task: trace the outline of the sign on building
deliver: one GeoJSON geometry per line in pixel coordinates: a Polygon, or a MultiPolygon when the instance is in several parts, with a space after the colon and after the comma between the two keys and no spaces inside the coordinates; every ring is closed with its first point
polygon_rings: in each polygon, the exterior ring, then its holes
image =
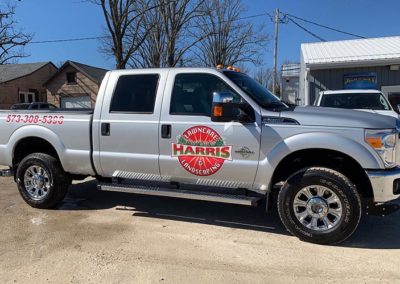
{"type": "Polygon", "coordinates": [[[344,77],[344,89],[377,89],[377,73],[375,72],[366,72],[362,73],[355,73],[345,74],[344,77]]]}

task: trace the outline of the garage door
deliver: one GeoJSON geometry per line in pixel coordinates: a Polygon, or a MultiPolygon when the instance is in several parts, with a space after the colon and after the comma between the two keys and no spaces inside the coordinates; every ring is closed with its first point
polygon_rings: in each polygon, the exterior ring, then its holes
{"type": "Polygon", "coordinates": [[[89,96],[82,96],[80,97],[62,97],[61,100],[61,108],[91,108],[91,100],[89,96]]]}

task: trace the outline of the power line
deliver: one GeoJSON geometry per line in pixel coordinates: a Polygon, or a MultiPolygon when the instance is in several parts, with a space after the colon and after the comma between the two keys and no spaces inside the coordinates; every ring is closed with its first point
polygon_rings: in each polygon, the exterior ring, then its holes
{"type": "MultiPolygon", "coordinates": [[[[279,20],[280,23],[286,23],[289,21],[291,22],[303,30],[321,41],[327,41],[298,23],[295,19],[311,24],[327,29],[340,33],[348,35],[359,38],[366,38],[363,36],[359,35],[348,32],[334,28],[323,25],[300,17],[287,13],[280,13],[285,17],[279,20]]],[[[108,38],[111,36],[94,36],[92,37],[70,38],[49,40],[33,41],[27,44],[40,44],[55,43],[72,42],[94,40],[98,40],[108,38]]],[[[261,13],[235,19],[232,21],[237,21],[256,18],[266,16],[270,18],[271,22],[275,22],[274,15],[268,12],[261,13]]]]}
{"type": "Polygon", "coordinates": [[[287,18],[288,20],[300,28],[314,37],[320,40],[321,41],[326,42],[326,40],[316,34],[312,32],[295,21],[292,18],[288,17],[287,18]]]}
{"type": "MultiPolygon", "coordinates": [[[[60,39],[48,40],[34,41],[27,43],[30,44],[40,44],[55,43],[70,42],[83,41],[92,40],[96,40],[108,38],[112,37],[110,36],[95,36],[93,37],[72,38],[66,39],[60,39]]],[[[243,20],[256,18],[265,16],[269,16],[271,19],[272,15],[267,12],[263,12],[265,13],[256,14],[231,20],[234,21],[238,21],[243,20]]],[[[187,28],[193,28],[198,27],[200,26],[190,26],[187,28]]],[[[226,21],[221,21],[221,23],[228,22],[228,20],[226,21]]]]}
{"type": "Polygon", "coordinates": [[[80,41],[93,40],[97,40],[107,38],[110,36],[98,36],[96,37],[87,37],[77,38],[61,39],[49,40],[37,41],[33,41],[27,44],[37,44],[52,43],[69,42],[80,41]]]}
{"type": "Polygon", "coordinates": [[[301,21],[315,25],[320,27],[334,31],[340,33],[348,35],[359,38],[365,39],[366,37],[348,32],[334,28],[317,23],[297,16],[291,14],[285,13],[284,16],[287,16],[289,19],[290,21],[290,18],[294,18],[301,21]]]}

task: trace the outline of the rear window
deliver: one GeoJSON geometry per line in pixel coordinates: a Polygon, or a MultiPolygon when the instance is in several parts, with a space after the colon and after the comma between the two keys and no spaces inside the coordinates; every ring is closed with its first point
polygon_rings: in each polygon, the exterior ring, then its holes
{"type": "Polygon", "coordinates": [[[124,75],[119,78],[111,101],[110,112],[135,113],[154,113],[154,108],[159,76],[158,74],[142,74],[140,75],[124,75]]]}
{"type": "Polygon", "coordinates": [[[350,109],[360,109],[383,110],[391,110],[388,102],[382,94],[378,93],[350,93],[346,94],[331,94],[323,95],[321,101],[320,106],[325,107],[341,108],[350,109]]]}

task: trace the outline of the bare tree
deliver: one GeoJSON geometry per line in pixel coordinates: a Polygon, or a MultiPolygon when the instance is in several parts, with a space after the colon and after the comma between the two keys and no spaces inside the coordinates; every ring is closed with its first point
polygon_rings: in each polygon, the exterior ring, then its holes
{"type": "MultiPolygon", "coordinates": [[[[165,27],[164,29],[167,39],[167,66],[174,67],[182,60],[185,53],[198,42],[202,40],[203,36],[192,38],[190,34],[191,27],[190,26],[194,19],[199,18],[204,14],[200,9],[205,0],[177,0],[165,6],[161,10],[161,14],[163,18],[165,27]]],[[[166,0],[158,0],[165,2],[166,0]]]]}
{"type": "MultiPolygon", "coordinates": [[[[152,68],[161,67],[165,66],[166,58],[166,46],[167,38],[164,32],[164,28],[163,19],[161,14],[159,10],[161,7],[157,9],[153,9],[144,14],[143,25],[146,29],[151,31],[147,37],[143,42],[131,59],[132,59],[131,66],[141,68],[152,68]]],[[[156,5],[161,2],[157,0],[153,0],[151,4],[156,5]]],[[[146,0],[138,0],[138,2],[144,1],[146,0]]]]}
{"type": "Polygon", "coordinates": [[[255,72],[254,77],[255,80],[262,85],[267,88],[272,88],[273,74],[273,70],[270,68],[263,67],[261,68],[260,68],[255,72]]]}
{"type": "Polygon", "coordinates": [[[198,19],[199,33],[199,37],[206,36],[205,40],[201,41],[198,45],[198,50],[196,54],[202,65],[211,66],[215,66],[219,64],[225,65],[234,65],[240,63],[251,63],[256,64],[261,62],[261,51],[265,46],[269,39],[262,26],[256,28],[254,24],[249,21],[241,20],[241,18],[245,9],[241,0],[208,0],[204,2],[205,16],[198,19]]]}
{"type": "Polygon", "coordinates": [[[140,1],[130,0],[88,0],[91,2],[100,6],[106,23],[107,36],[104,37],[103,44],[101,48],[101,51],[108,55],[114,56],[117,69],[125,69],[129,62],[132,56],[142,44],[151,31],[145,29],[143,23],[145,19],[145,14],[153,8],[150,4],[151,0],[144,0],[140,1]]]}
{"type": "Polygon", "coordinates": [[[29,43],[33,39],[33,35],[16,29],[16,22],[14,18],[15,12],[15,5],[9,5],[0,11],[0,64],[5,64],[15,62],[20,58],[28,56],[24,52],[24,46],[29,43]]]}
{"type": "Polygon", "coordinates": [[[151,29],[151,33],[146,39],[138,50],[133,59],[133,67],[172,67],[185,65],[187,58],[188,51],[195,45],[204,38],[194,34],[195,29],[194,24],[195,19],[203,16],[202,6],[205,0],[152,0],[152,6],[158,7],[146,13],[144,24],[147,30],[151,29]]]}

